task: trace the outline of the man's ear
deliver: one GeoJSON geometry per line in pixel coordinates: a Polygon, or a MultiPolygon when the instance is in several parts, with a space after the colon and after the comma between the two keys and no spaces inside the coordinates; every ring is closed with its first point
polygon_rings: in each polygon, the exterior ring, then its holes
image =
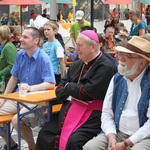
{"type": "Polygon", "coordinates": [[[39,42],[39,38],[35,38],[34,41],[37,45],[39,42]]]}
{"type": "Polygon", "coordinates": [[[95,52],[95,48],[97,51],[97,44],[95,43],[91,45],[92,47],[91,52],[95,52]]]}
{"type": "Polygon", "coordinates": [[[140,58],[139,64],[139,68],[142,68],[146,66],[147,62],[147,60],[143,58],[141,60],[140,58]]]}

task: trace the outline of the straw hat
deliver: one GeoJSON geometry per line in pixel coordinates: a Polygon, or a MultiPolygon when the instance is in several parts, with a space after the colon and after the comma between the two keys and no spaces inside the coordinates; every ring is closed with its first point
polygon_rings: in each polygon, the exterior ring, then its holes
{"type": "Polygon", "coordinates": [[[150,42],[142,38],[137,36],[133,36],[128,42],[126,46],[125,47],[119,46],[118,45],[115,49],[118,51],[128,53],[133,53],[138,55],[144,58],[149,61],[150,61],[150,42]]]}

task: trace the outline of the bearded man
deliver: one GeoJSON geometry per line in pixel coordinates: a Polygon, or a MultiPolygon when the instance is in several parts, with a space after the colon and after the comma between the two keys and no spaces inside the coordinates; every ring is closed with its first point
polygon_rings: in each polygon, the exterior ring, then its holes
{"type": "Polygon", "coordinates": [[[118,72],[120,73],[115,74],[111,81],[106,94],[103,107],[101,120],[102,122],[101,126],[104,133],[99,134],[99,135],[88,142],[84,145],[83,150],[131,150],[129,149],[136,150],[149,150],[150,148],[150,104],[150,69],[149,65],[150,55],[150,43],[146,40],[139,37],[134,37],[127,43],[126,47],[119,46],[115,49],[119,51],[119,61],[118,72]]]}

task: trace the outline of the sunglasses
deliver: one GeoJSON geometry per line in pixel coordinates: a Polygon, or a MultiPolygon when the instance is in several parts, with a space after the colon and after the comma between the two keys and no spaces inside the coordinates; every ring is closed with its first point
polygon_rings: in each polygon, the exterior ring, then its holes
{"type": "Polygon", "coordinates": [[[33,11],[30,15],[32,16],[34,13],[33,11]]]}

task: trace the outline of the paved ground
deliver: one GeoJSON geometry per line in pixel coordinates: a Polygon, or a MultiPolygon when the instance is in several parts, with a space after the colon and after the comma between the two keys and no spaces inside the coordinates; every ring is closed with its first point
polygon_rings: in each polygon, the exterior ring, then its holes
{"type": "MultiPolygon", "coordinates": [[[[41,128],[41,127],[38,126],[33,129],[33,133],[35,141],[36,142],[37,137],[38,133],[41,128]]],[[[21,150],[28,150],[28,146],[26,142],[22,139],[21,142],[21,150]]],[[[12,136],[15,141],[18,142],[18,135],[16,131],[14,129],[12,135],[12,136]]],[[[0,138],[0,147],[4,145],[5,143],[2,138],[1,136],[0,138]]]]}

